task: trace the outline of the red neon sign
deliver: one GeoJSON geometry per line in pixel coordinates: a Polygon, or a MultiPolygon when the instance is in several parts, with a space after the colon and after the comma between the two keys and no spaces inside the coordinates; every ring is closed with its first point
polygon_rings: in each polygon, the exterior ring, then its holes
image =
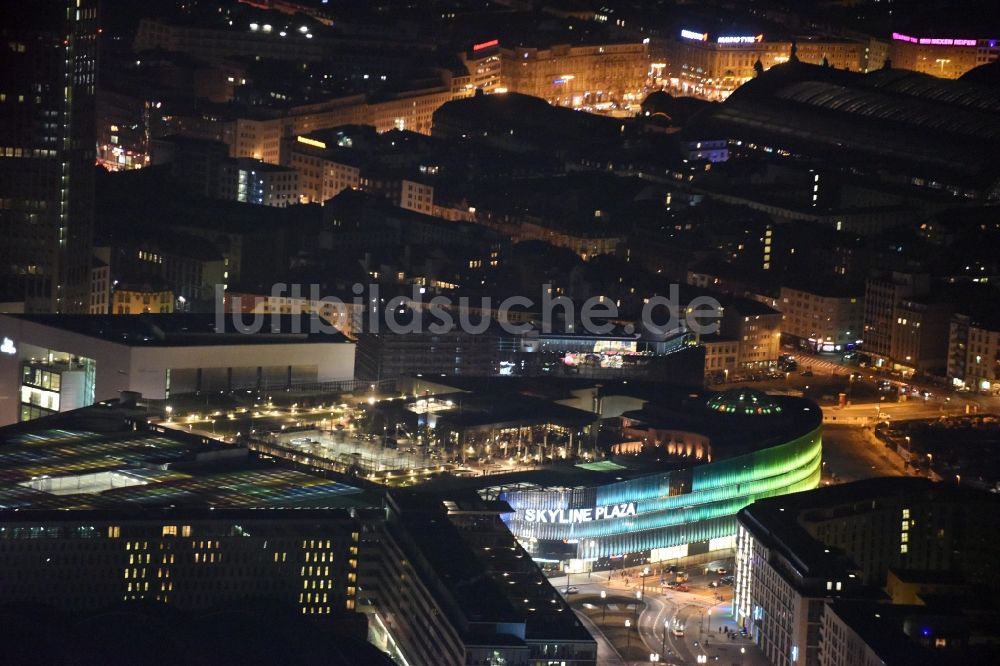
{"type": "Polygon", "coordinates": [[[500,44],[498,39],[491,40],[473,45],[472,50],[476,52],[497,46],[500,44]]]}

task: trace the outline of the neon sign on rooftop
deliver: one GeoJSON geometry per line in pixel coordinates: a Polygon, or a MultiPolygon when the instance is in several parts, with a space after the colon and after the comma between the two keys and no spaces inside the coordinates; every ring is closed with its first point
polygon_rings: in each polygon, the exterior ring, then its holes
{"type": "Polygon", "coordinates": [[[977,46],[977,40],[973,39],[932,38],[922,37],[914,37],[894,32],[892,32],[892,40],[924,45],[970,46],[977,46]]]}

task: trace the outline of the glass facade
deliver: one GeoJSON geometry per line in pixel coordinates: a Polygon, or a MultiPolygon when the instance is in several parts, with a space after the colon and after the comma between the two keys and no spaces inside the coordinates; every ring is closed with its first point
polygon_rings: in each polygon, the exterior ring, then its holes
{"type": "Polygon", "coordinates": [[[594,487],[563,490],[508,490],[499,496],[516,510],[505,517],[506,524],[536,558],[597,561],[705,542],[703,551],[707,552],[710,540],[736,536],[737,529],[735,513],[757,499],[815,488],[819,485],[821,470],[821,426],[784,443],[696,467],[669,471],[594,487]]]}

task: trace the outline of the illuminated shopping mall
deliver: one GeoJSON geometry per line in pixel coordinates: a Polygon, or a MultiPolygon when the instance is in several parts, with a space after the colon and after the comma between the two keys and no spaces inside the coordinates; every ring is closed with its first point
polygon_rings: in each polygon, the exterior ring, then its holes
{"type": "Polygon", "coordinates": [[[616,388],[603,387],[601,397],[602,429],[617,421],[621,437],[603,460],[512,475],[489,481],[482,494],[504,500],[515,510],[504,518],[509,528],[535,559],[549,566],[584,571],[678,560],[693,561],[731,555],[736,538],[736,512],[757,499],[816,488],[821,474],[821,411],[816,404],[801,398],[769,395],[745,388],[719,393],[708,391],[661,391],[648,395],[626,384],[616,388]]]}

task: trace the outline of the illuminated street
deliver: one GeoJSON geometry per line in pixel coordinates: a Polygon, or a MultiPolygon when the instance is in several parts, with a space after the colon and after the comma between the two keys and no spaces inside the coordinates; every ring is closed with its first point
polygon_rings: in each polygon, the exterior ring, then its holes
{"type": "Polygon", "coordinates": [[[607,638],[612,637],[614,641],[605,644],[615,663],[639,664],[651,662],[651,655],[658,655],[660,663],[697,664],[699,654],[721,662],[761,666],[768,664],[759,650],[747,639],[736,635],[737,627],[729,616],[732,588],[728,586],[710,587],[708,583],[719,580],[718,574],[704,574],[705,564],[688,568],[692,573],[686,584],[691,591],[675,591],[659,585],[659,576],[651,572],[643,586],[639,570],[630,570],[633,575],[627,586],[619,571],[608,577],[608,572],[570,575],[569,583],[574,593],[566,594],[566,577],[557,577],[550,579],[571,603],[575,610],[607,638]],[[638,622],[630,637],[625,633],[624,620],[633,623],[637,616],[638,622]],[[726,634],[721,628],[728,628],[732,634],[726,634]],[[675,632],[674,627],[684,628],[675,632]]]}

